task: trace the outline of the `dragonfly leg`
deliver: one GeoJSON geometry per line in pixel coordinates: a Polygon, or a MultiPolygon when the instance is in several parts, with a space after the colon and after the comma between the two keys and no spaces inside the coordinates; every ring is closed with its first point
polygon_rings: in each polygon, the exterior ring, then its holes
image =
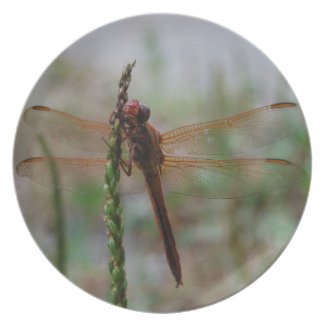
{"type": "MultiPolygon", "coordinates": [[[[109,149],[112,150],[112,147],[104,137],[102,137],[102,139],[109,149]]],[[[123,141],[127,140],[127,137],[122,137],[121,142],[125,142],[123,141]]]]}
{"type": "Polygon", "coordinates": [[[128,173],[128,163],[123,159],[121,159],[120,164],[121,167],[125,174],[129,176],[128,173]]]}
{"type": "Polygon", "coordinates": [[[109,149],[112,150],[112,148],[108,142],[103,136],[102,139],[109,149]]]}
{"type": "Polygon", "coordinates": [[[136,144],[134,143],[130,146],[129,151],[129,155],[127,163],[123,162],[125,163],[125,166],[123,166],[128,168],[125,170],[123,169],[129,177],[131,175],[132,171],[132,164],[135,156],[135,152],[136,144]]]}
{"type": "Polygon", "coordinates": [[[116,111],[113,111],[110,116],[109,121],[109,122],[112,126],[114,120],[116,119],[116,114],[117,116],[116,111]]]}
{"type": "Polygon", "coordinates": [[[134,159],[135,151],[135,144],[132,144],[130,147],[129,152],[129,156],[128,161],[125,160],[121,158],[120,163],[120,165],[122,169],[127,176],[130,176],[132,172],[132,164],[134,159]]]}

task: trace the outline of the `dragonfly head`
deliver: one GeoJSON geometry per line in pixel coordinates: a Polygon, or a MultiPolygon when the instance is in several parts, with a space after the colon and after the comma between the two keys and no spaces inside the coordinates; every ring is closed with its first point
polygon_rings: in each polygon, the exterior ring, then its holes
{"type": "Polygon", "coordinates": [[[123,110],[126,121],[129,124],[138,123],[143,124],[148,121],[148,120],[150,116],[150,108],[142,104],[137,100],[130,100],[124,105],[123,110]]]}

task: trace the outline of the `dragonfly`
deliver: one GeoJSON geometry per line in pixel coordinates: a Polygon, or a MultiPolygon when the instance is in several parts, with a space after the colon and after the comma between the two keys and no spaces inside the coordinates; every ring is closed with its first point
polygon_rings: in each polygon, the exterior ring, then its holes
{"type": "MultiPolygon", "coordinates": [[[[303,179],[304,173],[301,167],[287,160],[274,158],[253,158],[239,157],[243,153],[270,144],[288,135],[290,131],[283,120],[288,113],[299,114],[299,107],[297,103],[282,102],[247,111],[227,118],[187,125],[162,134],[149,122],[150,108],[136,100],[130,100],[123,107],[122,149],[124,153],[120,163],[121,169],[120,190],[121,194],[138,193],[147,190],[151,201],[155,218],[163,240],[165,252],[170,269],[176,282],[176,287],[183,284],[181,264],[164,197],[165,191],[204,198],[217,199],[237,198],[292,186],[303,179]]],[[[16,167],[16,171],[19,176],[26,177],[39,184],[85,194],[102,194],[106,160],[102,158],[40,157],[32,157],[19,162],[16,167]],[[59,180],[54,180],[49,169],[49,163],[55,163],[60,174],[59,180]],[[88,184],[96,184],[97,187],[89,187],[88,184]]],[[[87,151],[106,153],[109,149],[106,140],[112,130],[110,124],[86,120],[62,111],[43,106],[34,106],[23,112],[23,120],[29,125],[57,140],[87,151]]]]}

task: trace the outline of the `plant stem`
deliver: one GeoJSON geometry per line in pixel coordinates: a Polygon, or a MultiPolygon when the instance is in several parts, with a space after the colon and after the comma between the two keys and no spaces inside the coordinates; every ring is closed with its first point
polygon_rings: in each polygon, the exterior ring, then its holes
{"type": "MultiPolygon", "coordinates": [[[[54,160],[49,159],[49,168],[54,185],[53,190],[53,206],[55,214],[55,220],[56,248],[56,255],[55,264],[58,269],[62,274],[66,274],[66,246],[65,225],[65,221],[63,205],[61,194],[59,187],[59,175],[57,167],[55,164],[54,160]]],[[[38,139],[39,141],[45,156],[47,157],[51,157],[51,152],[49,147],[43,137],[39,134],[38,139]]]]}
{"type": "Polygon", "coordinates": [[[104,209],[105,213],[104,220],[107,228],[108,244],[108,248],[111,254],[111,258],[109,262],[109,269],[112,277],[111,284],[111,295],[112,303],[122,307],[127,307],[127,300],[126,295],[127,283],[125,269],[125,254],[122,240],[124,231],[123,225],[121,220],[122,208],[120,205],[120,197],[118,188],[118,184],[120,177],[120,172],[119,167],[121,156],[121,143],[122,139],[121,134],[121,113],[124,105],[128,99],[127,90],[131,81],[131,73],[135,63],[129,64],[124,68],[119,84],[118,100],[116,105],[116,109],[111,120],[112,129],[108,142],[108,149],[104,188],[105,196],[105,205],[104,209]]]}

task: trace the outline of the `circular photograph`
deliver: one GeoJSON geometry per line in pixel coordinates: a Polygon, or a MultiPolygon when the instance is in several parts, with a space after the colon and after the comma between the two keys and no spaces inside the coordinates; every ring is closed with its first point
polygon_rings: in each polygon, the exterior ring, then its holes
{"type": "Polygon", "coordinates": [[[260,277],[276,260],[288,244],[299,224],[307,199],[311,173],[311,152],[307,128],[296,96],[281,73],[265,54],[237,34],[210,22],[190,17],[175,15],[144,15],[121,20],[97,29],[71,45],[56,58],[40,77],[27,100],[18,125],[14,153],[14,171],[17,196],[24,219],[35,241],[54,267],[74,284],[93,296],[118,306],[142,312],[171,313],[194,309],[216,303],[237,293],[260,277]]]}

